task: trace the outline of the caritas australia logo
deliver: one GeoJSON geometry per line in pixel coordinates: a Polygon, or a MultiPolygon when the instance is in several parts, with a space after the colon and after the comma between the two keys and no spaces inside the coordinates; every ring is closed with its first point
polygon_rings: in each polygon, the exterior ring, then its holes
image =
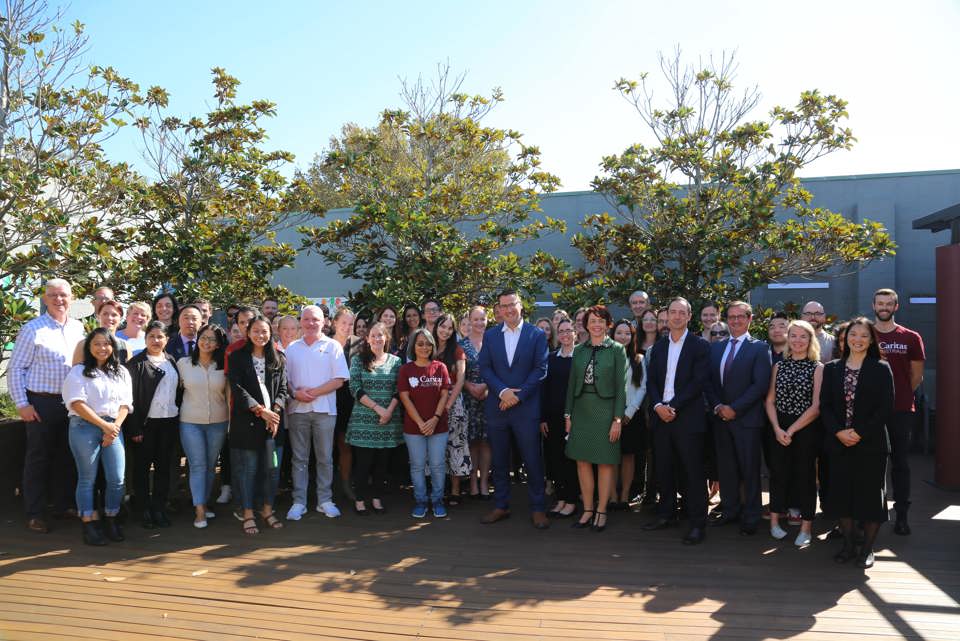
{"type": "Polygon", "coordinates": [[[442,384],[442,378],[438,377],[425,376],[416,377],[412,376],[407,379],[411,388],[416,388],[421,386],[428,387],[440,387],[442,384]]]}
{"type": "Polygon", "coordinates": [[[878,346],[881,352],[885,354],[906,354],[908,351],[908,345],[897,342],[887,342],[881,341],[878,346]]]}

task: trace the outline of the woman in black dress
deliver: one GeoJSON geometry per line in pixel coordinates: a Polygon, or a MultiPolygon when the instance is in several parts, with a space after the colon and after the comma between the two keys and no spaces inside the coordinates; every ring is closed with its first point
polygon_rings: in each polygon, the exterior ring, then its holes
{"type": "Polygon", "coordinates": [[[622,319],[614,325],[610,337],[625,347],[629,368],[627,374],[625,421],[621,436],[621,455],[619,496],[607,506],[612,510],[628,511],[633,490],[638,454],[642,457],[645,449],[646,423],[642,407],[646,389],[646,370],[643,359],[643,354],[638,351],[638,337],[630,320],[622,319]]]}
{"type": "Polygon", "coordinates": [[[855,558],[857,567],[870,568],[874,562],[873,548],[880,525],[888,519],[884,485],[889,443],[886,425],[893,411],[894,388],[892,372],[880,352],[873,322],[862,316],[849,322],[840,359],[828,363],[824,370],[821,394],[821,416],[826,434],[826,448],[830,463],[829,487],[826,496],[826,513],[838,519],[844,540],[843,548],[834,558],[840,564],[855,558]],[[864,541],[859,553],[855,550],[853,524],[855,520],[863,523],[864,541]]]}
{"type": "Polygon", "coordinates": [[[565,518],[575,513],[578,494],[578,482],[575,462],[567,457],[564,450],[566,443],[566,434],[564,418],[564,408],[576,334],[571,320],[564,318],[557,323],[558,350],[549,353],[548,372],[541,388],[541,418],[540,429],[544,439],[547,478],[553,481],[554,491],[557,501],[548,513],[549,516],[565,518]]]}

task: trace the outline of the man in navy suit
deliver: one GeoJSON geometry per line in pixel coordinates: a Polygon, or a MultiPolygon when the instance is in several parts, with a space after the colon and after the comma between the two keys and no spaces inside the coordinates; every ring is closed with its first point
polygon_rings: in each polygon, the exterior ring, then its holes
{"type": "Polygon", "coordinates": [[[697,334],[689,332],[687,327],[692,314],[692,307],[685,298],[677,297],[672,300],[667,308],[669,333],[665,338],[657,341],[651,349],[647,380],[647,394],[653,408],[652,423],[659,497],[656,519],[643,527],[648,531],[669,527],[676,518],[677,473],[681,471],[684,475],[685,502],[690,528],[682,541],[688,545],[699,544],[704,539],[707,512],[706,483],[703,453],[706,424],[703,395],[709,373],[709,343],[697,334]],[[679,460],[681,469],[677,470],[675,460],[679,460]]]}
{"type": "Polygon", "coordinates": [[[711,345],[710,376],[707,392],[708,406],[713,414],[715,443],[719,475],[722,510],[711,521],[711,525],[722,525],[740,519],[742,535],[755,535],[761,516],[762,503],[761,496],[760,469],[763,430],[766,425],[764,403],[770,383],[772,366],[769,349],[766,343],[753,338],[748,331],[752,316],[752,305],[743,301],[735,301],[727,305],[727,323],[729,327],[729,338],[711,345]],[[743,500],[741,504],[741,482],[743,491],[743,500]]]}
{"type": "Polygon", "coordinates": [[[189,304],[181,308],[177,317],[178,327],[178,332],[172,334],[167,344],[166,351],[176,360],[189,355],[196,343],[197,335],[202,323],[202,311],[194,304],[189,304]]]}
{"type": "Polygon", "coordinates": [[[514,290],[506,290],[498,295],[498,306],[504,322],[486,331],[479,357],[480,373],[489,390],[485,403],[488,435],[492,451],[493,474],[495,487],[495,508],[480,520],[484,523],[494,523],[509,517],[511,451],[511,433],[515,440],[528,473],[528,492],[533,525],[538,529],[546,529],[549,523],[545,511],[545,482],[539,430],[540,386],[547,373],[548,348],[545,333],[535,326],[522,321],[522,301],[514,290]]]}

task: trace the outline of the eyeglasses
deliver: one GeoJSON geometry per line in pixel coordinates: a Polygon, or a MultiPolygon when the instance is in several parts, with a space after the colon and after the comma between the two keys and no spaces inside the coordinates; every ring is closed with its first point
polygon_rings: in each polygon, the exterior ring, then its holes
{"type": "Polygon", "coordinates": [[[729,332],[725,331],[716,331],[712,330],[711,329],[710,334],[712,337],[725,336],[729,335],[729,332]]]}
{"type": "Polygon", "coordinates": [[[575,333],[573,329],[565,329],[561,330],[558,330],[558,334],[562,335],[569,334],[573,334],[575,333]]]}
{"type": "Polygon", "coordinates": [[[729,313],[727,317],[729,321],[730,320],[744,320],[750,318],[748,315],[740,314],[736,314],[730,315],[729,313]]]}
{"type": "Polygon", "coordinates": [[[804,311],[806,312],[802,312],[801,316],[807,317],[814,316],[825,316],[825,312],[821,311],[808,312],[804,311]]]}
{"type": "Polygon", "coordinates": [[[218,341],[217,337],[213,336],[201,336],[198,340],[198,342],[208,342],[217,343],[218,341]]]}

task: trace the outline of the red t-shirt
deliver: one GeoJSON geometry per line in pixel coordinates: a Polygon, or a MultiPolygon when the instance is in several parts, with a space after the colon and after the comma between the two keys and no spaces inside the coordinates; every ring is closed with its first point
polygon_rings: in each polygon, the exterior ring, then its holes
{"type": "Polygon", "coordinates": [[[895,385],[895,397],[894,410],[898,412],[914,412],[914,391],[911,386],[911,361],[925,361],[925,354],[923,342],[921,336],[916,332],[898,324],[893,331],[884,333],[878,332],[879,347],[891,367],[895,385]]]}
{"type": "MultiPolygon", "coordinates": [[[[421,418],[427,420],[434,416],[439,402],[442,390],[450,390],[452,386],[447,368],[442,362],[434,360],[426,367],[419,366],[414,362],[409,362],[401,366],[398,375],[397,392],[408,392],[411,400],[421,418]]],[[[405,412],[404,419],[404,433],[416,435],[421,434],[418,426],[409,414],[405,412]]],[[[434,433],[442,433],[448,430],[448,420],[447,411],[443,410],[434,433]]]]}

